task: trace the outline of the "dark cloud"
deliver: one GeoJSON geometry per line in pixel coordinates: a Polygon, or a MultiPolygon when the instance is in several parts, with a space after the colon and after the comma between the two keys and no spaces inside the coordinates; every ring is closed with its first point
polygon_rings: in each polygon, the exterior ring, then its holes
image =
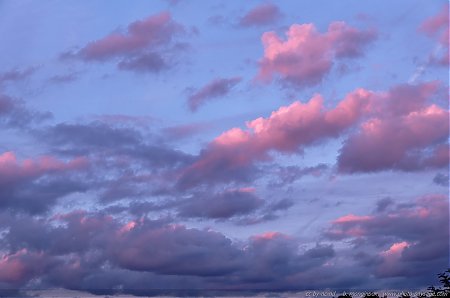
{"type": "Polygon", "coordinates": [[[231,241],[220,233],[209,231],[203,231],[192,229],[186,229],[185,227],[175,225],[150,230],[138,228],[123,235],[119,243],[116,244],[111,253],[114,259],[120,266],[131,270],[146,271],[156,271],[162,274],[192,275],[199,276],[211,276],[224,275],[235,270],[240,266],[239,259],[241,255],[240,251],[232,245],[231,241]],[[159,243],[162,245],[155,245],[143,247],[140,243],[159,243]]]}
{"type": "Polygon", "coordinates": [[[391,205],[395,202],[390,198],[389,197],[381,199],[376,202],[376,212],[382,212],[386,211],[388,207],[393,206],[391,205]]]}
{"type": "Polygon", "coordinates": [[[79,179],[72,178],[68,175],[49,178],[30,181],[16,181],[12,184],[7,185],[3,185],[0,191],[0,208],[12,211],[10,212],[21,211],[36,214],[45,212],[54,207],[58,199],[62,198],[67,195],[75,193],[84,193],[89,189],[89,185],[79,179]]]}
{"type": "Polygon", "coordinates": [[[118,68],[122,70],[131,70],[139,72],[158,72],[169,67],[167,63],[158,53],[146,53],[135,57],[127,58],[123,60],[118,64],[118,68]]]}
{"type": "Polygon", "coordinates": [[[189,96],[188,101],[189,108],[193,111],[196,111],[200,106],[213,99],[225,96],[231,91],[233,87],[241,81],[241,77],[235,77],[231,78],[222,78],[216,79],[208,83],[201,88],[195,91],[189,96]]]}
{"type": "Polygon", "coordinates": [[[168,291],[185,287],[198,291],[215,289],[230,290],[303,290],[312,287],[340,288],[366,285],[375,283],[388,286],[423,285],[430,281],[430,273],[434,273],[448,256],[448,202],[442,196],[427,196],[411,204],[398,204],[387,210],[366,216],[349,215],[336,219],[326,234],[329,239],[362,240],[350,242],[351,247],[335,249],[335,245],[318,243],[304,247],[298,238],[275,232],[269,232],[255,235],[246,240],[233,241],[221,233],[208,229],[197,229],[174,223],[169,218],[153,220],[147,218],[125,219],[100,212],[75,211],[39,219],[0,212],[0,226],[6,231],[0,241],[6,256],[0,263],[0,282],[5,284],[26,287],[29,281],[33,280],[33,286],[70,288],[98,293],[102,289],[107,289],[111,294],[119,290],[130,293],[134,290],[149,294],[156,290],[168,291]],[[21,268],[12,275],[1,274],[4,269],[21,268]],[[317,274],[328,278],[318,280],[317,274]]]}
{"type": "Polygon", "coordinates": [[[294,201],[290,199],[281,199],[281,200],[274,202],[273,203],[269,205],[268,209],[273,211],[286,210],[293,206],[294,205],[294,201]]]}
{"type": "Polygon", "coordinates": [[[334,257],[335,255],[335,251],[332,246],[333,245],[318,245],[318,243],[315,247],[310,249],[306,251],[305,255],[310,257],[314,259],[329,258],[334,257]]]}
{"type": "Polygon", "coordinates": [[[46,156],[34,160],[30,159],[22,161],[17,160],[15,154],[11,152],[7,152],[0,155],[0,206],[4,209],[12,211],[25,211],[31,213],[41,213],[47,211],[55,203],[57,199],[69,194],[76,192],[82,192],[86,190],[85,183],[82,182],[78,174],[87,170],[89,166],[87,159],[81,157],[65,162],[52,157],[46,156]]]}
{"type": "Polygon", "coordinates": [[[264,204],[263,200],[257,197],[252,189],[239,189],[235,190],[230,190],[214,195],[208,193],[195,195],[182,203],[180,207],[178,207],[179,215],[183,217],[192,217],[216,219],[228,219],[235,216],[248,214],[253,212],[264,204]]]}
{"type": "Polygon", "coordinates": [[[433,182],[437,184],[437,185],[446,186],[448,187],[449,185],[449,176],[448,172],[447,174],[442,173],[437,173],[433,179],[433,182]]]}
{"type": "Polygon", "coordinates": [[[277,179],[270,183],[271,186],[283,186],[291,184],[298,180],[307,175],[320,176],[330,167],[325,164],[319,164],[315,166],[307,167],[291,166],[279,167],[276,172],[277,179]]]}
{"type": "Polygon", "coordinates": [[[275,220],[281,217],[284,212],[292,207],[296,203],[291,199],[284,198],[286,199],[281,199],[276,201],[268,202],[263,206],[254,212],[236,220],[236,224],[241,225],[253,225],[269,221],[275,220]]]}
{"type": "Polygon", "coordinates": [[[448,197],[444,195],[429,195],[418,199],[410,204],[397,204],[392,206],[387,210],[370,215],[361,216],[350,214],[336,219],[325,234],[331,239],[352,239],[354,247],[355,255],[367,269],[373,272],[378,278],[383,279],[394,277],[407,277],[408,281],[404,286],[419,282],[425,284],[432,281],[429,277],[445,268],[448,261],[449,241],[449,230],[448,197]],[[368,254],[361,254],[361,251],[371,252],[368,254]]]}
{"type": "Polygon", "coordinates": [[[48,112],[42,112],[36,111],[26,106],[25,102],[19,99],[10,97],[4,94],[0,94],[0,124],[1,124],[7,127],[16,128],[29,128],[36,124],[42,123],[43,121],[51,118],[52,114],[48,112]]]}
{"type": "Polygon", "coordinates": [[[151,136],[144,135],[141,131],[131,126],[119,126],[96,121],[88,123],[77,123],[73,124],[63,123],[58,124],[36,132],[39,137],[43,137],[55,152],[63,154],[75,155],[97,155],[101,157],[112,156],[127,156],[132,159],[147,163],[152,166],[163,167],[172,166],[192,160],[190,156],[180,151],[169,148],[163,144],[156,145],[157,140],[151,136]],[[145,140],[148,136],[149,141],[145,140]]]}
{"type": "Polygon", "coordinates": [[[260,171],[256,166],[250,165],[244,166],[234,165],[232,160],[234,156],[231,152],[212,152],[207,149],[201,151],[195,163],[183,169],[180,176],[176,182],[177,189],[184,190],[190,189],[205,184],[211,186],[217,184],[238,181],[242,183],[250,183],[259,175],[260,171]]]}
{"type": "Polygon", "coordinates": [[[162,142],[161,138],[149,132],[148,127],[140,127],[138,122],[127,118],[126,121],[115,121],[111,122],[98,121],[83,123],[62,123],[52,126],[48,126],[35,131],[34,136],[38,141],[45,140],[43,144],[52,154],[66,158],[72,158],[76,156],[85,156],[90,159],[91,173],[85,182],[88,188],[96,191],[95,197],[101,204],[122,200],[151,198],[163,193],[171,193],[178,169],[193,161],[193,157],[181,151],[172,148],[162,142]]]}
{"type": "Polygon", "coordinates": [[[112,151],[117,147],[133,147],[134,144],[142,142],[142,135],[137,131],[130,128],[118,128],[98,122],[92,122],[94,123],[80,124],[75,124],[61,123],[42,131],[41,134],[51,145],[58,145],[63,148],[67,146],[69,151],[81,152],[85,153],[94,148],[111,148],[112,151]]]}
{"type": "Polygon", "coordinates": [[[189,229],[182,225],[170,223],[163,220],[134,220],[123,223],[105,214],[76,211],[65,214],[59,214],[50,219],[35,219],[28,217],[15,218],[4,214],[0,219],[1,227],[9,227],[1,241],[4,248],[8,250],[6,262],[0,264],[0,271],[15,266],[22,269],[12,277],[0,275],[0,282],[12,285],[24,285],[39,275],[39,281],[33,283],[33,287],[61,287],[87,290],[93,292],[100,289],[121,290],[129,292],[136,288],[144,291],[177,289],[177,285],[192,289],[251,289],[260,288],[262,281],[268,289],[277,289],[289,285],[289,278],[300,272],[307,272],[321,266],[335,254],[331,246],[318,245],[309,249],[300,249],[298,240],[279,233],[269,233],[255,236],[242,243],[234,242],[220,233],[210,230],[189,229]],[[112,285],[113,280],[118,283],[119,288],[112,285]],[[126,269],[127,277],[122,275],[126,269]]]}

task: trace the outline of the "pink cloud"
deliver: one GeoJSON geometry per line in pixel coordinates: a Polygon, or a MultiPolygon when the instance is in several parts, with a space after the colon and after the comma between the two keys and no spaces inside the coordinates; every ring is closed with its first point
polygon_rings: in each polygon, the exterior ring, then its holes
{"type": "Polygon", "coordinates": [[[28,249],[23,249],[11,254],[6,254],[0,257],[0,282],[12,284],[20,284],[26,282],[36,274],[38,273],[36,269],[43,265],[43,255],[38,253],[31,253],[26,250],[28,249]]]}
{"type": "Polygon", "coordinates": [[[22,161],[19,161],[13,152],[6,152],[0,155],[0,182],[11,181],[11,180],[29,178],[40,176],[49,173],[77,170],[85,168],[88,166],[87,158],[82,157],[76,158],[67,162],[61,161],[53,157],[45,156],[40,157],[35,160],[30,159],[26,159],[22,161]]]}
{"type": "Polygon", "coordinates": [[[381,260],[382,260],[376,271],[377,275],[386,277],[391,276],[402,275],[402,257],[405,250],[409,248],[412,245],[406,241],[401,241],[403,242],[398,242],[394,243],[386,250],[380,253],[381,260]]]}
{"type": "Polygon", "coordinates": [[[448,32],[449,14],[449,5],[447,4],[443,6],[441,10],[438,14],[434,16],[429,18],[423,22],[419,28],[422,31],[431,36],[441,33],[442,30],[447,29],[448,32]]]}
{"type": "Polygon", "coordinates": [[[270,151],[276,151],[284,153],[291,153],[300,152],[303,147],[316,143],[324,139],[338,136],[348,128],[355,124],[366,111],[371,101],[372,93],[362,89],[358,89],[345,97],[336,108],[327,110],[323,103],[323,99],[319,94],[312,97],[307,103],[295,102],[288,106],[282,107],[275,111],[267,118],[260,118],[247,122],[247,129],[233,128],[225,132],[213,140],[201,154],[199,159],[182,173],[181,183],[186,186],[197,183],[201,180],[216,179],[222,180],[230,178],[231,173],[235,174],[244,168],[249,167],[256,161],[262,161],[270,159],[270,151]]]}
{"type": "Polygon", "coordinates": [[[281,18],[281,13],[278,7],[272,4],[262,4],[255,7],[246,13],[239,21],[239,25],[244,27],[257,26],[265,25],[270,24],[275,22],[281,18]]]}
{"type": "Polygon", "coordinates": [[[434,104],[426,106],[426,101],[430,99],[437,88],[436,83],[428,83],[415,86],[399,86],[394,88],[387,93],[378,95],[377,100],[372,102],[371,117],[362,124],[359,131],[352,135],[345,141],[338,158],[338,167],[341,172],[369,172],[393,169],[410,171],[433,167],[441,167],[448,164],[448,149],[446,150],[445,142],[449,134],[449,111],[434,104]]]}
{"type": "Polygon", "coordinates": [[[410,246],[410,245],[408,242],[404,241],[396,243],[395,243],[391,245],[391,246],[387,251],[383,252],[383,255],[389,257],[396,256],[394,257],[399,257],[399,256],[403,251],[406,248],[410,246]]]}
{"type": "Polygon", "coordinates": [[[261,117],[247,122],[245,128],[233,128],[221,134],[208,144],[196,161],[181,172],[179,184],[185,187],[194,185],[203,181],[224,181],[236,179],[244,179],[251,172],[255,162],[271,160],[271,151],[289,154],[302,152],[303,148],[327,139],[338,137],[360,124],[359,130],[352,131],[340,151],[338,159],[338,169],[342,172],[369,172],[393,169],[406,171],[445,166],[448,162],[446,139],[449,133],[448,124],[449,112],[434,104],[427,104],[436,93],[438,85],[435,81],[418,85],[399,85],[386,92],[375,92],[363,89],[357,89],[349,94],[333,108],[326,108],[320,95],[315,95],[306,103],[296,102],[278,109],[266,118],[261,117]]]}
{"type": "Polygon", "coordinates": [[[270,231],[272,232],[267,232],[260,234],[252,236],[251,240],[252,239],[254,241],[268,241],[273,240],[279,238],[284,239],[286,239],[290,238],[286,235],[282,233],[278,232],[274,232],[270,231]]]}
{"type": "Polygon", "coordinates": [[[262,37],[264,49],[264,55],[260,62],[260,70],[258,76],[259,79],[265,81],[271,81],[275,75],[283,81],[298,87],[304,87],[316,85],[322,81],[326,74],[330,72],[335,60],[345,58],[354,58],[362,55],[367,45],[375,39],[376,33],[372,30],[359,30],[350,26],[343,22],[335,22],[330,24],[327,32],[323,33],[318,32],[316,28],[313,24],[292,25],[286,33],[287,37],[285,41],[274,32],[265,32],[262,37]]]}
{"type": "Polygon", "coordinates": [[[339,218],[332,222],[335,224],[351,223],[355,222],[371,220],[373,218],[370,216],[359,216],[351,214],[344,216],[339,218]]]}
{"type": "MultiPolygon", "coordinates": [[[[326,233],[328,237],[335,239],[358,238],[394,237],[395,239],[402,240],[398,242],[417,240],[422,237],[427,237],[423,233],[429,230],[433,230],[448,219],[448,198],[444,195],[429,195],[417,198],[410,204],[399,204],[394,208],[370,215],[357,215],[351,214],[343,216],[331,222],[331,226],[326,233]],[[360,232],[357,236],[353,232],[356,229],[360,232]]],[[[434,232],[438,233],[448,233],[448,223],[439,230],[434,232]]]]}
{"type": "Polygon", "coordinates": [[[4,255],[0,260],[0,281],[11,283],[16,282],[23,280],[26,274],[26,264],[20,261],[18,257],[26,251],[22,252],[15,254],[8,256],[4,255]]]}
{"type": "Polygon", "coordinates": [[[443,6],[441,10],[438,14],[434,16],[429,18],[422,23],[419,29],[430,37],[436,39],[439,45],[431,55],[430,58],[431,62],[445,66],[448,66],[449,62],[449,7],[448,3],[443,6]]]}

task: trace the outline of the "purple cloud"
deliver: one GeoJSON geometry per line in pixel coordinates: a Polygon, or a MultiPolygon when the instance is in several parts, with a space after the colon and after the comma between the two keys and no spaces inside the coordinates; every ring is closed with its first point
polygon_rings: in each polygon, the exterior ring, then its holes
{"type": "Polygon", "coordinates": [[[62,84],[73,82],[77,80],[79,76],[79,73],[77,72],[72,72],[71,73],[56,75],[52,76],[47,80],[51,83],[62,84]]]}
{"type": "Polygon", "coordinates": [[[33,74],[35,73],[38,68],[36,67],[29,67],[27,68],[21,69],[15,68],[11,70],[4,72],[0,73],[0,85],[6,82],[11,82],[20,81],[28,78],[33,74]]]}
{"type": "Polygon", "coordinates": [[[74,53],[63,53],[61,57],[66,58],[78,58],[87,62],[92,61],[106,61],[110,60],[115,61],[119,59],[117,67],[122,70],[128,70],[138,72],[158,72],[169,67],[172,63],[172,53],[180,50],[180,43],[174,43],[175,37],[185,31],[184,27],[173,20],[169,12],[163,12],[158,14],[150,16],[142,20],[136,21],[128,25],[125,31],[120,30],[97,40],[90,42],[78,51],[74,53]]]}
{"type": "Polygon", "coordinates": [[[267,289],[298,287],[295,275],[301,272],[314,275],[314,270],[323,266],[326,261],[334,257],[334,249],[328,245],[320,245],[307,249],[299,248],[299,240],[280,233],[271,232],[252,236],[242,245],[233,241],[217,231],[194,229],[162,220],[136,220],[121,222],[107,215],[82,211],[75,211],[70,213],[58,214],[51,219],[11,218],[1,217],[5,220],[9,230],[2,241],[10,251],[4,257],[5,262],[0,262],[0,271],[12,270],[9,276],[0,275],[0,282],[9,285],[25,285],[35,277],[40,276],[39,286],[64,287],[87,290],[94,293],[103,284],[108,283],[112,273],[127,270],[130,278],[122,278],[117,280],[126,292],[131,291],[137,285],[148,293],[156,289],[177,289],[176,285],[184,279],[193,282],[204,290],[217,288],[238,290],[253,289],[264,283],[267,289]],[[178,276],[169,283],[148,283],[145,278],[150,276],[163,281],[178,276]],[[97,278],[99,282],[96,286],[90,282],[93,278],[97,278]],[[23,229],[25,221],[32,228],[23,229]],[[63,223],[62,227],[51,224],[63,223]],[[104,264],[110,264],[107,270],[104,264]]]}
{"type": "Polygon", "coordinates": [[[438,42],[439,48],[436,48],[429,58],[430,62],[437,65],[448,67],[450,58],[449,53],[449,4],[445,3],[438,14],[429,18],[423,22],[419,28],[419,30],[423,32],[430,37],[435,39],[438,42]]]}
{"type": "Polygon", "coordinates": [[[213,1],[201,6],[170,0],[156,3],[114,3],[104,15],[105,5],[69,5],[64,2],[27,2],[27,9],[15,4],[4,5],[3,31],[17,33],[1,35],[3,68],[0,72],[0,279],[0,296],[46,296],[48,288],[63,296],[110,295],[119,294],[146,296],[272,296],[277,295],[306,296],[298,291],[317,290],[426,288],[435,281],[433,277],[448,265],[449,237],[448,212],[449,120],[447,72],[431,65],[448,65],[448,4],[418,4],[411,18],[402,3],[387,1],[389,9],[373,9],[360,1],[346,7],[335,5],[324,14],[322,5],[314,3],[213,1]],[[260,99],[254,104],[232,101],[233,95],[260,99]],[[420,45],[405,47],[405,42],[420,40],[420,45]],[[282,24],[283,17],[303,22],[282,24]],[[62,14],[49,14],[47,8],[57,10],[62,14]],[[408,85],[399,82],[403,78],[410,78],[408,85]],[[21,67],[8,68],[19,60],[21,67]],[[389,58],[382,55],[391,49],[389,58]]]}
{"type": "Polygon", "coordinates": [[[167,127],[163,129],[164,134],[171,140],[178,140],[190,137],[198,134],[211,128],[209,124],[203,123],[192,123],[190,124],[186,124],[178,125],[167,127]]]}
{"type": "Polygon", "coordinates": [[[166,44],[173,38],[174,34],[182,30],[182,27],[173,21],[170,14],[167,11],[159,14],[151,16],[145,19],[134,22],[127,26],[126,32],[111,33],[110,35],[90,43],[81,49],[78,54],[85,60],[102,60],[118,56],[122,56],[145,49],[150,46],[156,46],[166,44]]]}
{"type": "Polygon", "coordinates": [[[239,25],[243,27],[258,26],[268,25],[274,23],[280,19],[282,15],[279,9],[276,5],[272,4],[262,4],[253,8],[244,15],[239,21],[239,25]]]}
{"type": "Polygon", "coordinates": [[[281,107],[266,118],[262,117],[246,122],[247,129],[235,128],[229,129],[213,140],[200,153],[197,160],[181,173],[178,184],[182,188],[189,188],[204,183],[210,183],[236,181],[247,182],[255,173],[255,164],[259,162],[270,161],[269,153],[273,151],[292,154],[301,152],[304,147],[315,144],[321,141],[338,136],[357,123],[367,112],[373,93],[363,89],[358,89],[348,94],[335,108],[329,109],[324,108],[324,100],[318,93],[307,102],[303,103],[297,101],[287,106],[281,107]]]}
{"type": "MultiPolygon", "coordinates": [[[[439,268],[444,269],[448,260],[449,243],[448,208],[448,197],[444,195],[430,195],[419,198],[410,204],[397,204],[371,215],[358,215],[350,214],[339,218],[333,221],[326,234],[330,239],[353,239],[354,251],[366,250],[370,247],[375,247],[376,251],[372,257],[372,261],[365,264],[371,266],[376,276],[380,278],[397,277],[410,277],[425,276],[425,273],[432,274],[439,268]],[[418,266],[422,269],[417,270],[418,266]]],[[[361,260],[368,261],[367,255],[361,260]]]]}
{"type": "Polygon", "coordinates": [[[76,178],[78,173],[85,171],[89,165],[88,160],[82,156],[66,162],[62,161],[50,156],[43,156],[35,160],[29,159],[20,161],[13,152],[0,153],[0,206],[5,209],[13,212],[18,211],[23,211],[31,213],[41,213],[47,211],[57,200],[65,195],[76,192],[82,192],[86,190],[85,183],[76,178]]]}
{"type": "Polygon", "coordinates": [[[0,124],[7,127],[18,128],[31,128],[34,124],[38,124],[53,117],[50,112],[42,112],[31,109],[27,107],[24,101],[20,99],[10,97],[6,95],[0,93],[0,124]]]}
{"type": "Polygon", "coordinates": [[[188,99],[188,104],[191,111],[196,111],[200,106],[213,99],[226,96],[242,79],[239,77],[234,77],[232,78],[222,78],[216,79],[208,83],[204,86],[191,94],[188,99]]]}
{"type": "Polygon", "coordinates": [[[433,179],[433,182],[437,184],[438,185],[444,186],[448,187],[449,185],[449,175],[447,172],[446,174],[442,173],[437,173],[433,179]]]}
{"type": "Polygon", "coordinates": [[[132,70],[140,72],[145,72],[149,71],[154,72],[158,72],[162,70],[167,68],[168,66],[167,62],[157,53],[146,53],[141,55],[129,58],[126,58],[118,63],[118,68],[122,70],[132,70]]]}
{"type": "Polygon", "coordinates": [[[449,119],[448,111],[434,104],[426,105],[436,91],[437,85],[433,82],[416,85],[403,85],[393,88],[378,101],[374,103],[373,109],[376,115],[362,124],[359,131],[352,135],[346,140],[338,158],[338,167],[341,172],[374,172],[389,169],[411,171],[429,168],[440,168],[448,165],[448,144],[446,143],[449,133],[448,123],[449,119]]]}

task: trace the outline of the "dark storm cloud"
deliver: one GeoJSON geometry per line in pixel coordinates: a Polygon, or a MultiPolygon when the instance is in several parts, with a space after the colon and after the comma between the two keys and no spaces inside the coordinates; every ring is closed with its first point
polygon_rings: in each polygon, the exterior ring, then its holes
{"type": "Polygon", "coordinates": [[[127,294],[138,288],[148,292],[165,286],[169,289],[188,282],[204,290],[212,289],[265,290],[301,290],[310,287],[343,287],[367,285],[371,274],[380,285],[426,285],[431,279],[423,277],[435,271],[448,255],[448,248],[448,203],[440,196],[429,196],[407,205],[396,205],[384,211],[365,216],[348,215],[334,220],[326,235],[330,239],[354,239],[352,247],[336,249],[331,243],[304,247],[298,238],[275,232],[269,232],[255,235],[244,241],[234,241],[221,233],[208,229],[188,228],[169,219],[151,220],[144,217],[138,219],[120,220],[106,213],[78,211],[37,219],[4,213],[0,214],[0,226],[7,229],[1,241],[7,256],[0,265],[3,270],[21,267],[12,280],[0,274],[1,282],[12,285],[25,285],[37,275],[45,286],[83,289],[93,292],[104,286],[112,292],[111,284],[116,281],[127,294]],[[127,277],[122,276],[125,269],[129,272],[127,277]],[[151,282],[160,279],[161,284],[151,282]],[[317,279],[318,274],[326,279],[317,279]],[[392,283],[392,277],[396,278],[396,283],[392,283]]]}
{"type": "MultiPolygon", "coordinates": [[[[0,267],[14,269],[14,280],[0,275],[0,281],[9,284],[25,284],[30,280],[39,275],[42,286],[83,288],[93,292],[105,285],[109,285],[113,274],[127,269],[130,275],[123,280],[117,279],[123,275],[118,274],[114,280],[127,287],[134,285],[147,290],[177,287],[172,283],[155,284],[149,280],[164,280],[188,285],[183,281],[193,281],[204,289],[227,288],[243,285],[243,289],[257,287],[262,280],[272,286],[288,284],[289,277],[300,272],[307,274],[308,271],[321,266],[335,254],[331,246],[318,245],[309,249],[300,249],[298,240],[279,233],[269,233],[255,236],[242,243],[232,241],[221,233],[210,230],[191,229],[162,220],[152,220],[144,219],[125,222],[121,222],[106,214],[77,211],[69,213],[57,215],[50,219],[35,219],[27,217],[14,217],[4,214],[0,217],[1,227],[10,227],[1,241],[4,248],[8,249],[7,257],[0,267]],[[90,283],[96,279],[98,284],[90,283]]],[[[132,291],[126,287],[124,291],[132,291]]]]}

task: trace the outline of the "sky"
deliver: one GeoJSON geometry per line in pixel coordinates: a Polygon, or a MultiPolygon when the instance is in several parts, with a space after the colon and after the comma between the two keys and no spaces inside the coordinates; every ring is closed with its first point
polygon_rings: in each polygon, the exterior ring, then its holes
{"type": "Polygon", "coordinates": [[[442,0],[322,1],[202,1],[198,0],[120,1],[22,1],[2,0],[0,6],[0,293],[11,296],[54,290],[98,295],[119,293],[133,295],[225,293],[296,292],[351,289],[368,290],[397,289],[423,289],[436,283],[436,276],[449,266],[449,4],[442,0]]]}

